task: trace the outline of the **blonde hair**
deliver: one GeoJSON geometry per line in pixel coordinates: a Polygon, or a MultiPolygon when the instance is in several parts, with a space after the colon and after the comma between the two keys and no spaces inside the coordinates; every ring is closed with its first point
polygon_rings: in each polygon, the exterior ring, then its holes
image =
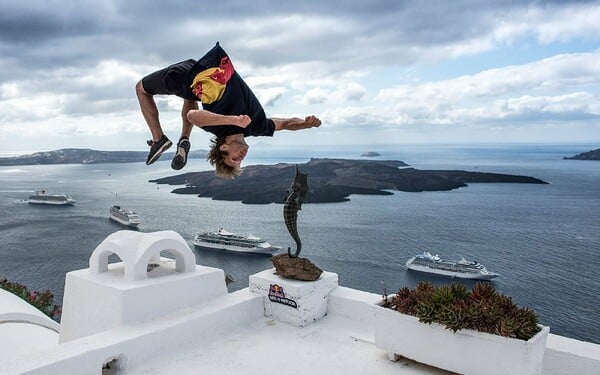
{"type": "Polygon", "coordinates": [[[226,179],[231,180],[240,175],[242,172],[241,168],[237,167],[232,167],[226,164],[225,163],[225,157],[229,154],[225,151],[221,151],[220,148],[221,145],[225,144],[225,137],[218,137],[211,139],[210,144],[209,151],[207,155],[207,161],[213,166],[215,166],[215,174],[219,177],[226,179]]]}

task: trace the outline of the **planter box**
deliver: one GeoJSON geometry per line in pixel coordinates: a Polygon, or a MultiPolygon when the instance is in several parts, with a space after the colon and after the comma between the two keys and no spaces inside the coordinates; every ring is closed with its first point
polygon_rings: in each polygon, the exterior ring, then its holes
{"type": "Polygon", "coordinates": [[[460,330],[455,333],[436,323],[428,324],[419,322],[417,317],[403,314],[393,310],[382,307],[383,302],[375,305],[374,320],[374,335],[376,347],[387,352],[390,360],[397,360],[398,355],[439,368],[463,374],[496,374],[500,375],[541,374],[543,357],[546,346],[546,342],[550,327],[541,326],[542,330],[528,341],[511,338],[470,330],[460,330]]]}

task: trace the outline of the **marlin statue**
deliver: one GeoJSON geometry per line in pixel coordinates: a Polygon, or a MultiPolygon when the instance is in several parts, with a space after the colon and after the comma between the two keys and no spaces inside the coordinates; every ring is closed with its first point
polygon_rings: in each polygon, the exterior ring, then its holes
{"type": "Polygon", "coordinates": [[[300,173],[296,164],[296,172],[294,180],[288,191],[287,189],[288,194],[285,200],[283,210],[284,220],[288,230],[296,243],[296,250],[292,255],[290,246],[288,249],[288,256],[291,258],[296,258],[300,253],[302,245],[297,230],[297,214],[300,209],[301,211],[301,206],[305,199],[308,191],[307,178],[308,174],[300,173]]]}

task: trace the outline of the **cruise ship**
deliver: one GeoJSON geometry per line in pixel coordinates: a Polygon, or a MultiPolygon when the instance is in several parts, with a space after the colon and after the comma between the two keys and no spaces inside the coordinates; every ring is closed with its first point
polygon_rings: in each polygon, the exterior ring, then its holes
{"type": "Polygon", "coordinates": [[[110,208],[110,214],[109,218],[123,225],[133,227],[137,227],[140,223],[140,218],[138,214],[133,211],[124,209],[117,205],[115,205],[110,208]]]}
{"type": "Polygon", "coordinates": [[[481,264],[475,261],[468,261],[463,258],[457,262],[453,262],[442,259],[437,254],[433,255],[427,251],[422,254],[414,256],[407,261],[406,267],[411,270],[459,278],[485,280],[490,280],[500,275],[498,273],[490,272],[481,264]]]}
{"type": "Polygon", "coordinates": [[[72,205],[76,202],[71,196],[64,194],[49,194],[44,190],[37,190],[34,194],[29,196],[27,203],[36,204],[61,205],[72,205]]]}
{"type": "Polygon", "coordinates": [[[263,239],[250,235],[246,236],[236,235],[221,228],[217,231],[209,231],[200,233],[196,235],[193,241],[194,246],[242,253],[247,253],[267,255],[272,255],[281,249],[281,247],[271,245],[263,239]]]}

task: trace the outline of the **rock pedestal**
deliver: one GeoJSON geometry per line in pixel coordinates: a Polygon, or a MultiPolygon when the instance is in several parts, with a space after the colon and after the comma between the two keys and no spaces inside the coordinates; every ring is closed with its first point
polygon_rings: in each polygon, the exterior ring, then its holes
{"type": "Polygon", "coordinates": [[[321,275],[316,281],[304,281],[287,279],[275,274],[275,269],[269,269],[250,276],[249,281],[249,291],[263,296],[264,313],[266,317],[271,317],[279,321],[296,326],[302,327],[320,319],[327,313],[329,295],[338,285],[338,274],[323,271],[321,275]]]}
{"type": "Polygon", "coordinates": [[[323,271],[306,258],[302,258],[298,257],[294,258],[290,258],[287,254],[281,254],[272,257],[272,262],[276,270],[276,274],[284,278],[305,281],[313,281],[319,278],[323,271]]]}

